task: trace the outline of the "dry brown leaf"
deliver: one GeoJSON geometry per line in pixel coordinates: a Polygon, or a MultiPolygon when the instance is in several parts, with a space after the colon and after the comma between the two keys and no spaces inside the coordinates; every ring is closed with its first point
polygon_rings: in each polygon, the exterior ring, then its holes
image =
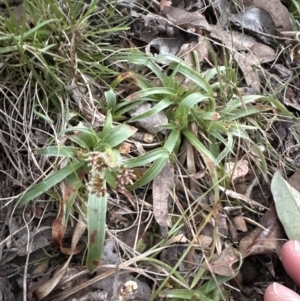
{"type": "Polygon", "coordinates": [[[226,237],[228,236],[228,232],[227,219],[225,215],[223,213],[219,212],[216,218],[217,219],[218,229],[219,234],[220,234],[226,237]]]}
{"type": "Polygon", "coordinates": [[[270,208],[262,217],[259,222],[262,227],[257,227],[241,240],[239,246],[239,250],[244,258],[250,255],[261,254],[271,254],[280,253],[281,248],[284,241],[285,234],[282,226],[277,216],[274,203],[273,203],[270,208]]]}
{"type": "Polygon", "coordinates": [[[274,50],[270,47],[261,43],[258,43],[255,38],[239,33],[235,31],[228,32],[224,31],[217,27],[213,27],[210,34],[212,38],[219,40],[226,46],[229,51],[231,51],[236,61],[244,74],[247,85],[253,89],[252,93],[256,94],[260,94],[260,86],[261,88],[260,80],[258,72],[253,70],[253,65],[259,64],[263,62],[269,62],[275,60],[276,54],[274,50]],[[245,49],[246,52],[237,52],[245,49]]]}
{"type": "Polygon", "coordinates": [[[237,162],[226,162],[224,168],[225,166],[225,172],[229,174],[228,176],[230,177],[232,182],[234,182],[234,180],[247,175],[249,171],[248,162],[247,160],[241,160],[237,162]]]}
{"type": "Polygon", "coordinates": [[[118,148],[119,153],[122,154],[127,154],[129,153],[131,148],[131,144],[126,142],[123,142],[118,148]]]}
{"type": "Polygon", "coordinates": [[[202,249],[209,248],[213,240],[214,239],[210,236],[204,235],[205,234],[200,234],[198,238],[198,241],[197,241],[199,245],[202,249]]]}
{"type": "Polygon", "coordinates": [[[256,43],[257,43],[256,39],[254,37],[243,34],[236,31],[230,31],[232,32],[225,31],[216,26],[214,26],[211,31],[210,34],[211,37],[220,41],[230,50],[234,49],[237,50],[247,50],[251,47],[256,43]]]}
{"type": "Polygon", "coordinates": [[[274,39],[271,35],[276,36],[277,32],[276,31],[276,26],[270,14],[264,9],[260,7],[250,6],[252,7],[247,7],[243,10],[236,14],[232,14],[229,19],[236,25],[240,27],[244,30],[244,29],[249,31],[261,41],[267,44],[272,44],[274,39]]]}
{"type": "Polygon", "coordinates": [[[230,246],[229,246],[223,250],[219,256],[210,263],[209,264],[209,268],[205,263],[204,268],[209,270],[214,273],[218,275],[225,276],[231,276],[235,275],[236,272],[232,266],[233,264],[237,262],[241,259],[241,255],[235,249],[230,246]]]}
{"type": "Polygon", "coordinates": [[[179,234],[177,235],[176,235],[169,240],[168,242],[170,245],[176,243],[188,243],[190,242],[184,234],[179,234]]]}
{"type": "Polygon", "coordinates": [[[219,189],[222,191],[224,191],[225,195],[226,195],[233,198],[239,199],[245,202],[251,206],[252,207],[254,206],[260,208],[268,209],[268,208],[257,202],[242,194],[240,194],[236,192],[229,189],[225,189],[224,187],[220,186],[219,185],[219,189]]]}
{"type": "Polygon", "coordinates": [[[37,288],[33,293],[35,297],[39,300],[41,300],[50,294],[52,291],[60,281],[67,270],[77,245],[83,233],[84,233],[86,229],[86,225],[83,220],[80,214],[79,216],[79,220],[76,226],[72,237],[71,248],[71,254],[61,269],[60,269],[55,273],[54,274],[52,278],[37,288]]]}
{"type": "Polygon", "coordinates": [[[235,226],[236,230],[242,231],[243,232],[247,232],[248,230],[246,223],[242,215],[237,215],[239,216],[236,216],[231,219],[234,226],[235,226]]]}
{"type": "MultiPolygon", "coordinates": [[[[175,38],[158,38],[153,40],[146,46],[145,51],[148,55],[152,55],[153,54],[153,50],[151,49],[155,49],[155,53],[159,55],[166,54],[177,55],[185,41],[184,37],[182,35],[181,37],[175,38]]],[[[166,64],[170,62],[169,60],[161,60],[162,63],[166,64]]]]}
{"type": "Polygon", "coordinates": [[[252,88],[252,89],[251,93],[256,94],[260,94],[261,87],[259,73],[254,70],[252,66],[252,61],[248,59],[246,53],[242,53],[236,52],[234,54],[234,58],[242,71],[245,77],[245,80],[248,86],[252,88]]]}
{"type": "Polygon", "coordinates": [[[273,48],[270,47],[266,45],[260,43],[256,43],[249,48],[249,52],[247,56],[248,59],[252,61],[253,65],[257,65],[261,63],[265,63],[274,61],[276,59],[277,55],[273,48]]]}
{"type": "Polygon", "coordinates": [[[209,30],[211,27],[209,23],[207,22],[205,17],[199,12],[198,11],[194,12],[188,12],[182,9],[170,6],[165,6],[162,12],[172,24],[176,25],[186,30],[193,31],[197,31],[200,29],[204,29],[209,30]]]}
{"type": "Polygon", "coordinates": [[[63,200],[59,203],[59,208],[56,219],[53,223],[52,228],[52,241],[60,250],[63,254],[70,255],[73,251],[73,254],[77,254],[83,250],[85,246],[82,244],[78,246],[73,250],[69,249],[71,248],[66,248],[62,246],[62,241],[66,230],[66,226],[65,213],[66,207],[72,195],[72,194],[76,192],[75,188],[71,186],[66,181],[61,184],[63,200]]]}
{"type": "Polygon", "coordinates": [[[168,219],[168,201],[170,192],[174,185],[174,167],[169,163],[167,163],[157,177],[154,179],[153,184],[152,197],[153,195],[153,211],[155,219],[159,225],[163,236],[167,240],[168,234],[168,227],[167,223],[168,219]]]}
{"type": "Polygon", "coordinates": [[[288,10],[287,9],[281,2],[280,0],[270,0],[266,1],[258,0],[246,0],[247,7],[248,6],[253,6],[260,7],[266,10],[271,15],[274,22],[278,31],[287,31],[292,30],[292,26],[288,10]]]}
{"type": "Polygon", "coordinates": [[[257,64],[262,62],[266,63],[275,60],[276,56],[274,49],[267,45],[260,43],[253,37],[234,31],[228,32],[220,29],[215,26],[209,35],[213,38],[219,40],[227,47],[229,51],[237,50],[238,51],[245,50],[250,53],[243,55],[249,59],[251,64],[257,64]]]}
{"type": "Polygon", "coordinates": [[[298,170],[289,178],[288,182],[293,188],[300,192],[300,170],[298,170]]]}
{"type": "Polygon", "coordinates": [[[206,38],[205,40],[203,37],[199,36],[197,41],[193,41],[190,43],[183,44],[177,56],[182,58],[189,66],[194,67],[196,66],[195,62],[195,58],[193,52],[195,52],[198,54],[198,58],[199,62],[204,62],[209,56],[209,43],[206,38]]]}

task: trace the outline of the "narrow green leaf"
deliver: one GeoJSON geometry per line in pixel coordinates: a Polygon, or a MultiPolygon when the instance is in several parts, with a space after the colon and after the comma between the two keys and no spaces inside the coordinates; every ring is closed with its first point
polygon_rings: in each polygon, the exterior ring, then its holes
{"type": "Polygon", "coordinates": [[[121,124],[109,130],[105,138],[104,136],[103,139],[101,142],[107,144],[112,148],[117,146],[133,135],[137,130],[138,129],[131,126],[125,124],[121,124]]]}
{"type": "Polygon", "coordinates": [[[152,181],[161,171],[168,161],[170,156],[166,155],[156,160],[151,166],[140,179],[137,180],[134,184],[127,187],[130,191],[134,190],[138,188],[142,187],[152,181]]]}
{"type": "Polygon", "coordinates": [[[18,201],[18,205],[21,206],[26,204],[43,193],[48,191],[48,190],[54,186],[59,183],[71,174],[75,172],[81,167],[84,165],[84,162],[75,162],[69,164],[63,168],[46,177],[43,181],[37,184],[33,184],[19,199],[18,201]]]}
{"type": "Polygon", "coordinates": [[[57,156],[66,157],[70,158],[74,158],[78,149],[76,147],[66,146],[48,146],[48,147],[37,149],[36,153],[40,155],[57,156]]]}
{"type": "Polygon", "coordinates": [[[138,100],[142,98],[144,98],[148,96],[157,95],[157,94],[160,95],[175,96],[177,95],[177,91],[171,88],[163,87],[153,87],[155,88],[144,89],[140,91],[134,93],[128,96],[127,99],[131,101],[132,100],[138,100]]]}
{"type": "Polygon", "coordinates": [[[207,295],[211,292],[216,289],[219,289],[220,286],[225,283],[232,279],[235,276],[217,276],[212,278],[203,285],[199,290],[200,291],[205,295],[207,295]]]}
{"type": "Polygon", "coordinates": [[[223,118],[222,119],[229,121],[236,120],[240,118],[243,118],[254,114],[258,114],[263,112],[266,111],[270,111],[274,109],[272,106],[268,105],[259,105],[257,106],[247,106],[247,108],[246,109],[242,108],[235,110],[231,111],[230,114],[227,115],[223,118]]]}
{"type": "Polygon", "coordinates": [[[31,34],[35,34],[37,30],[46,25],[51,24],[49,23],[60,21],[57,19],[48,19],[50,20],[46,20],[38,24],[31,29],[24,33],[23,37],[24,39],[28,38],[31,34]]]}
{"type": "Polygon", "coordinates": [[[181,101],[175,113],[175,120],[181,124],[183,124],[187,123],[187,117],[190,112],[191,109],[198,103],[204,101],[208,99],[209,98],[201,93],[197,92],[189,95],[181,101]]]}
{"type": "Polygon", "coordinates": [[[215,68],[209,69],[204,74],[204,79],[208,82],[215,76],[219,73],[221,73],[226,70],[226,67],[224,66],[220,66],[215,68]]]}
{"type": "Polygon", "coordinates": [[[213,92],[210,85],[202,75],[198,73],[189,66],[182,60],[179,58],[175,56],[167,55],[160,55],[156,57],[156,60],[170,60],[173,62],[169,64],[170,69],[175,69],[178,65],[179,64],[178,72],[182,74],[193,81],[194,82],[205,91],[206,91],[209,97],[213,97],[213,92]]]}
{"type": "Polygon", "coordinates": [[[79,178],[78,175],[80,173],[80,169],[78,172],[79,173],[73,173],[67,177],[65,182],[66,184],[67,185],[72,188],[72,192],[70,196],[66,205],[65,218],[65,223],[67,224],[70,213],[73,208],[73,205],[76,198],[77,197],[79,188],[83,185],[82,181],[83,180],[79,178]]]}
{"type": "Polygon", "coordinates": [[[184,135],[193,146],[201,153],[203,152],[211,161],[215,162],[216,160],[214,157],[204,145],[188,130],[181,131],[184,135]]]}
{"type": "Polygon", "coordinates": [[[88,231],[88,248],[86,265],[90,273],[93,273],[97,268],[100,262],[102,255],[105,238],[106,215],[107,205],[107,195],[102,196],[98,196],[95,194],[89,194],[88,201],[87,213],[88,231]]]}
{"type": "Polygon", "coordinates": [[[116,96],[113,90],[110,90],[105,92],[105,97],[107,105],[107,109],[110,110],[114,111],[116,106],[117,101],[116,100],[116,96]]]}
{"type": "Polygon", "coordinates": [[[277,170],[274,175],[271,184],[271,189],[276,208],[277,214],[284,228],[287,235],[290,240],[300,240],[300,230],[299,226],[300,216],[300,192],[291,186],[288,182],[284,180],[279,171],[277,170]]]}
{"type": "Polygon", "coordinates": [[[100,134],[99,133],[99,138],[102,139],[107,136],[112,129],[113,127],[113,120],[112,115],[113,114],[109,113],[106,118],[103,128],[100,134]]]}
{"type": "Polygon", "coordinates": [[[255,103],[259,100],[263,98],[261,95],[246,95],[242,97],[235,97],[230,99],[229,101],[221,111],[221,112],[228,113],[229,113],[248,104],[255,103]]]}
{"type": "Polygon", "coordinates": [[[77,133],[68,136],[68,139],[79,145],[81,147],[89,150],[93,148],[96,144],[98,141],[98,137],[94,134],[92,135],[88,133],[78,131],[77,133]]]}
{"type": "Polygon", "coordinates": [[[132,168],[141,166],[145,166],[150,163],[164,156],[169,156],[169,152],[164,148],[161,147],[150,151],[145,154],[138,157],[127,159],[124,163],[128,168],[132,168]]]}
{"type": "Polygon", "coordinates": [[[173,102],[167,99],[162,99],[164,100],[159,101],[156,105],[146,112],[142,114],[137,116],[130,119],[130,122],[135,122],[144,118],[149,117],[150,117],[157,114],[161,111],[173,104],[173,102]]]}
{"type": "Polygon", "coordinates": [[[69,135],[68,138],[80,146],[85,149],[89,149],[93,148],[96,143],[97,143],[99,139],[95,131],[90,127],[83,126],[79,125],[80,126],[71,127],[64,130],[59,133],[59,135],[62,135],[69,132],[75,132],[75,134],[69,135]]]}
{"type": "Polygon", "coordinates": [[[228,139],[225,144],[225,148],[223,150],[219,155],[214,163],[215,165],[219,165],[220,162],[232,151],[233,147],[233,140],[232,135],[229,131],[227,134],[228,139]]]}
{"type": "Polygon", "coordinates": [[[172,289],[170,290],[164,290],[159,293],[160,298],[161,297],[168,298],[172,298],[188,300],[196,300],[207,301],[211,301],[213,300],[205,296],[202,292],[198,290],[178,289],[172,289]]]}
{"type": "Polygon", "coordinates": [[[178,140],[180,140],[180,130],[178,129],[173,129],[169,135],[166,142],[165,141],[164,148],[170,153],[172,153],[173,152],[175,147],[178,143],[178,140]]]}

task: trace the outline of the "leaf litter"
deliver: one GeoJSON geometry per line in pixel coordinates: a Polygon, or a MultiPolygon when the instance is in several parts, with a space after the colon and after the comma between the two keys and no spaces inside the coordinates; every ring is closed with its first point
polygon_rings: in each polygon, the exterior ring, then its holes
{"type": "MultiPolygon", "coordinates": [[[[86,225],[78,212],[84,211],[76,191],[80,188],[65,183],[50,193],[62,196],[62,201],[58,200],[56,218],[43,204],[50,199],[42,191],[34,196],[38,198],[32,208],[28,207],[23,213],[14,209],[12,218],[7,218],[1,212],[1,219],[10,231],[1,233],[1,265],[7,267],[41,258],[45,259],[25,271],[39,280],[35,283],[26,278],[28,287],[19,287],[19,296],[28,293],[28,298],[65,300],[73,294],[81,291],[75,300],[151,300],[151,287],[135,275],[142,275],[155,283],[156,290],[161,283],[161,278],[171,277],[167,284],[171,289],[176,282],[186,288],[193,277],[188,274],[185,281],[180,274],[197,267],[203,267],[213,274],[233,277],[239,270],[239,263],[250,261],[256,263],[256,256],[280,255],[280,249],[286,238],[299,238],[299,228],[290,224],[289,214],[295,214],[295,222],[299,213],[299,193],[288,184],[277,171],[273,177],[271,187],[275,205],[267,201],[261,183],[265,177],[260,177],[260,181],[252,181],[258,175],[251,170],[254,156],[248,149],[241,156],[236,149],[236,163],[224,160],[230,184],[218,186],[225,208],[216,204],[211,189],[212,183],[204,163],[205,152],[196,152],[195,141],[190,141],[185,148],[186,156],[182,156],[180,173],[174,169],[173,158],[166,158],[167,164],[158,172],[151,185],[152,194],[138,190],[134,200],[130,191],[112,189],[108,207],[112,218],[106,231],[111,240],[106,239],[103,255],[94,278],[89,279],[85,268],[75,256],[84,256],[82,250],[86,243],[86,225]],[[185,232],[170,237],[169,243],[158,257],[172,268],[182,261],[178,268],[179,274],[170,274],[171,270],[160,265],[145,255],[137,243],[142,242],[147,251],[149,238],[146,230],[156,225],[151,220],[152,213],[162,235],[154,238],[156,244],[162,236],[166,244],[172,230],[183,220],[185,232]],[[255,184],[249,193],[236,191],[237,183],[255,184]],[[58,250],[69,257],[54,264],[51,259],[56,257],[58,250]],[[203,264],[204,257],[215,251],[208,264],[203,264]],[[76,210],[68,211],[68,202],[74,202],[76,210]],[[136,263],[141,260],[148,268],[144,270],[136,263]],[[42,254],[42,247],[51,254],[50,258],[42,254]],[[49,213],[46,217],[38,213],[40,209],[49,213]],[[53,241],[58,248],[51,246],[51,226],[53,241]],[[229,238],[234,242],[229,245],[223,242],[229,238]],[[182,183],[180,188],[174,185],[178,179],[182,183]],[[131,237],[121,238],[120,231],[131,237]],[[96,291],[90,292],[87,288],[89,284],[96,291]],[[157,278],[149,267],[154,267],[157,278]],[[190,243],[196,244],[188,250],[190,243]],[[71,220],[64,220],[70,214],[71,220]],[[168,254],[168,261],[162,258],[168,254]],[[134,230],[125,232],[128,227],[134,230]],[[250,207],[249,211],[240,209],[250,207]]],[[[243,79],[235,93],[260,95],[271,91],[276,93],[281,103],[297,110],[300,97],[299,82],[293,67],[299,67],[299,57],[297,53],[297,40],[289,34],[294,30],[287,9],[279,0],[265,2],[250,0],[240,10],[228,4],[223,12],[216,6],[220,16],[215,15],[198,1],[163,1],[152,7],[141,1],[142,10],[134,3],[128,3],[133,24],[127,33],[135,46],[143,45],[147,54],[154,58],[162,54],[176,55],[196,70],[213,66],[214,59],[211,49],[219,53],[218,61],[223,62],[227,58],[238,65],[243,79]],[[213,19],[219,17],[225,22],[214,23],[213,19]],[[229,57],[223,57],[220,53],[224,50],[229,57]],[[281,92],[283,84],[287,84],[285,91],[281,92]]],[[[156,106],[150,101],[139,104],[127,111],[143,138],[136,139],[133,133],[131,144],[124,141],[119,151],[125,158],[153,150],[158,143],[167,138],[170,112],[161,111],[149,117],[147,113],[156,106]],[[143,135],[150,135],[150,140],[145,139],[143,135]]],[[[104,127],[107,112],[101,112],[92,100],[101,89],[88,83],[90,79],[83,76],[82,82],[69,84],[67,96],[78,112],[68,120],[76,123],[76,114],[81,114],[95,129],[104,127]]],[[[298,121],[293,121],[291,126],[284,127],[282,136],[280,126],[272,125],[264,130],[264,137],[271,137],[271,143],[283,159],[297,166],[298,121]]],[[[6,178],[1,185],[2,198],[11,198],[10,182],[6,178]]],[[[8,272],[1,280],[2,291],[9,295],[6,277],[14,275],[15,271],[2,268],[8,272]]],[[[1,156],[1,169],[10,174],[18,162],[9,156],[11,164],[9,169],[1,156]]],[[[134,169],[139,180],[149,171],[149,161],[144,167],[134,169]]],[[[183,86],[193,89],[193,83],[184,73],[179,73],[183,86]]],[[[1,137],[1,148],[6,152],[17,147],[1,137]]],[[[126,90],[128,101],[132,93],[130,83],[116,89],[120,95],[126,90]]],[[[264,267],[274,276],[274,267],[259,263],[264,267]]],[[[28,185],[17,179],[16,189],[28,185]]],[[[1,200],[5,212],[9,216],[8,206],[1,200]]],[[[209,115],[221,117],[214,108],[209,115]]],[[[160,62],[168,65],[172,61],[165,59],[160,62]]],[[[40,143],[47,145],[47,139],[42,139],[40,143]]],[[[7,114],[16,118],[14,111],[7,114]]],[[[84,173],[80,182],[86,180],[84,173]]],[[[22,277],[17,275],[18,284],[22,277]]],[[[141,74],[148,72],[145,67],[141,74]]],[[[263,297],[258,293],[258,301],[263,297]]],[[[34,168],[37,176],[41,174],[34,168]]],[[[177,73],[176,80],[181,81],[177,73]]],[[[3,132],[9,132],[5,126],[3,132]]],[[[152,230],[157,235],[159,230],[152,230]]]]}

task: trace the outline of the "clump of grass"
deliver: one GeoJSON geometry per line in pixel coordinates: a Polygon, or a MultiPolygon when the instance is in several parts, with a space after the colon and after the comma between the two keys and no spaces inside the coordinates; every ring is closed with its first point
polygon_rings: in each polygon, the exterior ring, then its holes
{"type": "MultiPolygon", "coordinates": [[[[25,13],[18,23],[15,17],[2,18],[0,24],[0,45],[3,92],[4,106],[9,103],[9,109],[4,113],[10,118],[2,117],[2,122],[8,119],[14,150],[25,144],[24,150],[38,150],[26,154],[26,159],[33,160],[34,166],[28,165],[20,154],[17,159],[10,156],[11,164],[23,171],[19,180],[28,190],[18,198],[19,204],[24,205],[63,182],[74,188],[74,192],[68,201],[66,210],[62,213],[65,227],[78,197],[81,201],[79,207],[88,227],[88,239],[86,261],[89,271],[93,272],[99,263],[105,238],[107,202],[110,194],[118,191],[130,198],[133,193],[141,191],[147,192],[146,188],[170,160],[180,176],[181,186],[175,189],[173,219],[168,239],[172,239],[179,231],[189,229],[189,242],[178,263],[173,267],[157,259],[157,251],[170,246],[169,241],[159,240],[158,244],[153,244],[144,257],[139,257],[139,262],[155,264],[166,276],[157,286],[153,298],[159,294],[174,300],[186,299],[221,300],[225,292],[217,288],[231,277],[215,277],[204,270],[200,265],[194,269],[194,280],[186,279],[176,270],[190,250],[204,252],[197,244],[196,237],[214,215],[223,200],[218,185],[231,186],[224,167],[225,163],[247,155],[250,148],[255,149],[254,170],[267,177],[268,169],[264,154],[257,146],[257,142],[264,142],[269,149],[267,140],[258,139],[270,117],[279,113],[291,116],[276,98],[257,95],[242,95],[235,83],[229,82],[228,78],[237,79],[237,71],[221,65],[201,73],[200,67],[196,71],[178,58],[170,56],[150,57],[136,51],[125,55],[109,44],[109,37],[114,33],[125,29],[126,20],[116,17],[116,8],[108,1],[97,6],[98,1],[92,1],[89,6],[82,1],[57,2],[53,0],[39,1],[24,1],[25,13]],[[163,111],[169,122],[163,126],[167,134],[163,137],[158,137],[159,144],[142,155],[134,153],[127,157],[121,157],[118,146],[135,133],[136,129],[120,122],[132,124],[155,115],[163,111]],[[112,67],[113,59],[127,61],[132,71],[119,74],[112,67]],[[203,176],[197,179],[192,176],[187,157],[181,156],[188,148],[192,154],[195,173],[204,170],[203,176]],[[152,105],[149,111],[131,118],[128,113],[135,107],[146,102],[152,105]],[[178,195],[184,192],[189,208],[182,208],[178,195]],[[199,207],[199,203],[206,197],[210,199],[205,208],[199,207]],[[167,289],[169,279],[175,280],[176,286],[172,289],[167,289]],[[138,71],[145,68],[149,72],[147,76],[141,76],[138,71]],[[34,137],[36,132],[42,132],[46,135],[41,138],[34,137]],[[18,137],[18,132],[29,134],[29,138],[18,137]],[[128,89],[118,89],[125,81],[128,89]],[[143,174],[136,171],[141,167],[145,168],[143,174]],[[110,87],[109,91],[103,92],[108,82],[110,87]],[[203,222],[199,225],[196,221],[197,215],[203,222]],[[189,199],[196,192],[200,197],[189,199]],[[98,93],[101,101],[94,101],[98,93]],[[31,170],[29,180],[27,170],[31,170]],[[190,181],[184,180],[185,175],[190,181]]],[[[217,231],[215,226],[213,247],[207,252],[207,258],[211,258],[215,251],[217,231]]],[[[7,142],[2,145],[7,152],[11,146],[7,142]]]]}
{"type": "MultiPolygon", "coordinates": [[[[94,271],[100,259],[105,236],[105,218],[107,198],[112,191],[118,190],[118,180],[125,175],[129,176],[123,182],[122,192],[128,196],[130,191],[142,189],[154,179],[169,161],[173,162],[179,176],[185,169],[186,160],[175,165],[178,155],[184,151],[184,147],[191,147],[201,162],[195,164],[196,173],[201,166],[208,170],[200,181],[195,181],[192,187],[181,178],[183,190],[192,192],[192,188],[204,193],[200,199],[190,202],[188,210],[183,210],[179,205],[175,212],[174,227],[169,233],[170,239],[187,226],[195,236],[174,268],[152,257],[146,256],[139,261],[152,262],[169,272],[169,276],[162,282],[154,296],[159,294],[174,298],[192,300],[196,297],[211,299],[215,295],[223,296],[224,292],[219,292],[217,285],[228,281],[229,277],[219,277],[206,281],[200,281],[207,272],[199,266],[194,272],[199,284],[194,281],[190,282],[184,279],[176,270],[192,247],[198,249],[195,238],[210,220],[222,201],[219,190],[219,185],[230,185],[223,164],[230,160],[237,160],[241,156],[247,154],[247,148],[253,147],[260,159],[255,161],[256,169],[267,176],[268,170],[264,156],[256,145],[255,134],[264,130],[261,126],[262,119],[258,117],[276,110],[289,114],[275,98],[256,95],[243,96],[235,93],[239,88],[228,89],[224,76],[229,70],[220,66],[202,73],[197,72],[176,57],[166,56],[151,58],[136,51],[130,58],[130,63],[139,68],[146,68],[160,81],[153,84],[151,77],[142,76],[132,71],[121,74],[111,83],[111,89],[106,94],[106,103],[102,105],[102,112],[107,115],[106,121],[98,132],[86,126],[71,127],[60,133],[58,138],[70,131],[68,137],[73,146],[56,146],[39,149],[38,154],[68,157],[68,165],[47,177],[43,183],[32,186],[19,201],[24,204],[63,181],[71,178],[80,179],[80,175],[87,167],[87,160],[91,164],[89,186],[87,209],[84,210],[88,226],[89,238],[87,258],[87,265],[90,271],[94,271]],[[160,145],[144,154],[126,158],[121,157],[116,147],[136,131],[126,125],[116,125],[119,120],[134,123],[146,117],[151,117],[164,110],[169,122],[163,126],[167,133],[160,145]],[[205,220],[198,229],[195,217],[199,201],[209,194],[212,200],[201,213],[205,220]],[[149,101],[152,105],[151,110],[140,115],[130,118],[128,114],[132,108],[144,103],[149,101]],[[130,88],[137,92],[124,94],[123,98],[117,95],[119,85],[126,79],[130,88]],[[176,280],[178,285],[176,289],[165,290],[169,277],[176,280]],[[168,68],[160,68],[159,65],[168,59],[169,63],[168,68]],[[188,80],[188,85],[181,84],[180,75],[188,80]],[[140,174],[134,170],[144,166],[145,172],[140,174]],[[239,145],[241,153],[236,152],[239,145]],[[92,233],[98,234],[92,237],[92,233]]],[[[158,247],[169,247],[168,242],[162,241],[149,252],[154,255],[158,247]]],[[[209,259],[214,254],[215,242],[208,255],[209,259]]],[[[70,211],[65,211],[64,220],[68,220],[70,211]]],[[[80,180],[86,191],[88,187],[80,180]]]]}
{"type": "Polygon", "coordinates": [[[109,41],[113,34],[125,30],[127,20],[123,18],[109,1],[92,1],[89,5],[82,1],[61,1],[48,0],[44,1],[23,1],[23,6],[15,10],[7,5],[7,12],[0,15],[0,51],[1,91],[0,95],[1,111],[1,126],[4,132],[2,147],[15,171],[11,176],[16,178],[20,187],[34,181],[44,172],[43,167],[32,151],[48,139],[56,137],[56,133],[66,128],[66,123],[74,114],[82,120],[86,119],[93,123],[97,118],[103,120],[102,116],[97,115],[97,104],[91,95],[101,94],[109,78],[117,74],[108,58],[112,57],[119,49],[110,45],[109,41]],[[25,153],[29,150],[27,154],[20,155],[19,149],[23,144],[25,153]],[[10,156],[9,152],[17,152],[17,157],[10,156]],[[19,175],[14,175],[18,169],[19,175]],[[32,174],[27,174],[30,169],[32,174]]]}

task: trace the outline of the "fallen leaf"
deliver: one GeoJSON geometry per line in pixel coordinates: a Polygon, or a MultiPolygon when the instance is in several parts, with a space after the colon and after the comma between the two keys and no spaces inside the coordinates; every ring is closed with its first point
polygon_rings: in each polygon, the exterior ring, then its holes
{"type": "Polygon", "coordinates": [[[182,58],[188,65],[192,67],[196,67],[195,57],[194,52],[197,53],[199,62],[202,62],[209,57],[209,49],[210,45],[208,41],[202,37],[198,36],[198,41],[193,41],[190,43],[186,43],[182,45],[180,50],[177,56],[182,58]]]}
{"type": "Polygon", "coordinates": [[[252,62],[253,64],[257,65],[263,63],[271,62],[275,60],[277,56],[277,55],[273,48],[270,47],[266,45],[260,43],[256,43],[249,48],[249,52],[247,56],[252,62]]]}
{"type": "Polygon", "coordinates": [[[44,298],[50,294],[51,292],[57,285],[60,281],[67,270],[68,268],[77,245],[77,244],[82,236],[82,235],[86,229],[86,225],[83,220],[80,214],[79,216],[79,220],[77,224],[76,225],[72,239],[71,246],[71,254],[68,259],[62,267],[57,271],[53,274],[52,278],[43,284],[38,287],[33,293],[34,296],[39,300],[43,299],[44,298]]]}
{"type": "Polygon", "coordinates": [[[288,31],[292,30],[292,26],[290,17],[287,8],[282,4],[280,0],[271,0],[267,1],[257,0],[246,0],[247,7],[248,6],[254,6],[262,8],[266,10],[271,16],[276,26],[277,30],[282,31],[288,31]]]}
{"type": "Polygon", "coordinates": [[[167,163],[157,177],[153,180],[153,188],[152,192],[153,198],[153,211],[155,219],[159,225],[163,236],[166,240],[168,236],[168,227],[167,223],[168,219],[168,200],[170,192],[174,185],[174,170],[173,166],[169,163],[167,163]]]}
{"type": "Polygon", "coordinates": [[[118,148],[119,153],[122,154],[129,154],[131,148],[131,144],[126,142],[123,142],[118,148]]]}
{"type": "Polygon", "coordinates": [[[200,29],[204,29],[209,30],[211,26],[210,25],[207,21],[205,17],[199,12],[198,11],[192,12],[188,12],[182,9],[170,6],[165,6],[163,12],[163,13],[171,23],[189,31],[194,31],[200,29]]]}
{"type": "Polygon", "coordinates": [[[209,248],[213,240],[214,239],[210,236],[204,235],[205,234],[200,234],[198,238],[198,244],[202,249],[209,248]]]}
{"type": "Polygon", "coordinates": [[[275,39],[266,35],[272,35],[276,36],[276,26],[269,12],[264,9],[260,7],[251,6],[246,8],[242,11],[237,14],[232,14],[229,19],[235,24],[249,31],[254,35],[264,42],[269,44],[275,39]]]}
{"type": "Polygon", "coordinates": [[[77,254],[82,251],[85,246],[82,244],[78,246],[73,250],[69,248],[63,247],[62,243],[65,233],[69,215],[69,211],[66,207],[71,208],[72,204],[77,196],[78,190],[81,185],[81,180],[83,176],[84,178],[85,173],[83,170],[80,174],[78,179],[74,180],[73,176],[61,183],[62,195],[62,200],[59,204],[59,207],[56,219],[53,223],[52,228],[52,241],[60,250],[63,254],[70,255],[73,251],[73,254],[77,254]]]}
{"type": "MultiPolygon", "coordinates": [[[[146,46],[145,51],[148,55],[153,55],[153,48],[154,50],[156,55],[168,54],[173,55],[177,55],[177,54],[180,50],[182,46],[185,42],[185,40],[182,36],[178,38],[158,38],[153,40],[146,46]]],[[[161,60],[162,63],[167,64],[171,61],[168,60],[161,60]]]]}
{"type": "Polygon", "coordinates": [[[279,254],[282,246],[284,242],[284,237],[285,237],[283,228],[277,216],[275,206],[276,205],[272,204],[269,210],[263,215],[259,221],[260,226],[257,227],[241,240],[239,246],[239,250],[243,257],[244,258],[250,255],[261,254],[279,254]]]}
{"type": "Polygon", "coordinates": [[[178,243],[188,243],[190,242],[184,234],[180,234],[176,235],[170,239],[168,243],[171,245],[171,244],[178,243]]]}
{"type": "Polygon", "coordinates": [[[239,216],[236,216],[231,219],[234,226],[236,230],[238,230],[243,232],[247,232],[248,230],[246,223],[242,215],[237,215],[239,216]]]}
{"type": "Polygon", "coordinates": [[[234,58],[242,71],[245,77],[245,82],[246,80],[247,85],[253,89],[252,92],[254,94],[260,94],[261,86],[260,80],[259,73],[253,69],[252,64],[252,63],[247,57],[246,53],[244,51],[243,53],[235,52],[234,54],[234,58]]]}
{"type": "Polygon", "coordinates": [[[225,276],[231,276],[235,275],[236,271],[232,266],[235,263],[241,259],[241,256],[238,251],[237,251],[233,248],[230,246],[226,248],[225,248],[216,259],[209,263],[209,267],[208,268],[208,264],[204,264],[204,268],[209,270],[214,273],[218,275],[225,276]]]}
{"type": "Polygon", "coordinates": [[[289,178],[288,182],[293,188],[300,192],[300,170],[298,170],[289,178]]]}
{"type": "Polygon", "coordinates": [[[234,180],[247,175],[249,171],[248,162],[247,160],[239,160],[241,161],[233,162],[226,162],[224,168],[225,166],[225,170],[232,182],[234,182],[234,180]]]}
{"type": "Polygon", "coordinates": [[[279,171],[276,171],[273,177],[271,184],[271,189],[273,196],[278,216],[282,224],[289,239],[294,240],[300,240],[300,229],[299,225],[300,215],[300,193],[287,182],[281,175],[279,171]]]}

